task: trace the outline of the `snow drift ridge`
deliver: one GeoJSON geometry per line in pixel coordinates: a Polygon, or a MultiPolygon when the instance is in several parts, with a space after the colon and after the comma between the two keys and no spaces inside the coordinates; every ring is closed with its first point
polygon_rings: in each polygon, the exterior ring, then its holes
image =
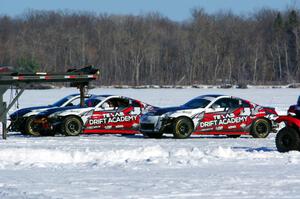
{"type": "MultiPolygon", "coordinates": [[[[255,151],[240,150],[229,148],[225,148],[219,147],[213,150],[207,150],[203,151],[198,148],[180,148],[175,151],[164,149],[161,146],[157,145],[150,147],[140,147],[136,149],[101,151],[90,151],[87,149],[80,151],[57,150],[49,149],[23,149],[19,148],[1,149],[0,152],[0,168],[5,168],[6,166],[13,165],[23,167],[42,167],[51,166],[55,167],[60,166],[75,165],[79,164],[89,166],[97,166],[101,167],[114,166],[119,166],[149,164],[157,164],[179,166],[199,166],[204,163],[215,162],[221,159],[235,160],[242,159],[258,159],[281,158],[282,154],[274,151],[255,151]]],[[[293,162],[295,162],[295,158],[293,155],[293,162]]]]}

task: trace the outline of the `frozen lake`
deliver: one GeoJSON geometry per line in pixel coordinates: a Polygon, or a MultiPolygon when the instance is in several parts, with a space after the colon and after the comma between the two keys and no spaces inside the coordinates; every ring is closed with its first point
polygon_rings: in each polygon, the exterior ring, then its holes
{"type": "MultiPolygon", "coordinates": [[[[229,198],[279,198],[299,198],[300,192],[300,173],[299,169],[300,161],[300,152],[281,154],[276,151],[274,133],[265,139],[254,139],[250,137],[243,137],[236,139],[230,139],[221,136],[217,137],[199,136],[184,140],[177,140],[167,137],[159,140],[151,139],[144,139],[141,135],[131,136],[109,135],[94,135],[74,137],[25,137],[17,133],[9,136],[6,141],[1,140],[0,149],[0,198],[10,199],[19,198],[73,198],[229,198]]],[[[275,107],[280,113],[284,114],[288,107],[295,102],[300,94],[300,89],[190,89],[103,89],[92,89],[89,93],[98,94],[112,94],[128,96],[158,106],[170,106],[179,105],[198,95],[209,94],[225,94],[240,97],[262,105],[275,107]]],[[[20,99],[20,108],[48,104],[66,95],[77,92],[77,89],[63,89],[49,90],[27,90],[20,99]]],[[[7,92],[5,97],[9,102],[11,93],[7,92]]]]}

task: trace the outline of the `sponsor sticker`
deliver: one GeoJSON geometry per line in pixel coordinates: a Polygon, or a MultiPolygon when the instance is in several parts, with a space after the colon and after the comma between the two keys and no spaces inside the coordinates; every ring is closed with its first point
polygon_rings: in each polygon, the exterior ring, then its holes
{"type": "Polygon", "coordinates": [[[200,122],[199,126],[202,128],[205,128],[213,126],[219,126],[233,124],[237,124],[248,121],[247,120],[248,116],[243,116],[235,117],[235,116],[232,112],[231,114],[221,115],[216,115],[214,116],[214,120],[209,121],[205,122],[200,122]]]}
{"type": "Polygon", "coordinates": [[[99,119],[90,119],[89,122],[90,125],[98,125],[110,123],[128,122],[132,121],[137,119],[138,116],[137,115],[125,116],[123,112],[119,113],[113,113],[103,114],[104,117],[99,119]]]}

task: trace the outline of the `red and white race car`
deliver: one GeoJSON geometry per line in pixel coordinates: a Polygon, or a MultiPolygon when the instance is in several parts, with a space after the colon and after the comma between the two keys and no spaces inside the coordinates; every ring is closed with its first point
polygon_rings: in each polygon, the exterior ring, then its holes
{"type": "Polygon", "coordinates": [[[54,111],[50,109],[44,112],[39,113],[36,117],[36,123],[41,125],[36,125],[37,131],[48,131],[61,132],[66,135],[71,136],[75,136],[83,133],[87,134],[92,133],[105,133],[128,134],[134,134],[139,133],[139,124],[140,116],[145,112],[154,107],[150,105],[137,100],[122,96],[104,95],[99,95],[90,98],[84,102],[88,107],[76,107],[66,110],[55,109],[54,111]]]}
{"type": "Polygon", "coordinates": [[[188,138],[192,133],[196,134],[215,135],[226,135],[229,137],[239,137],[240,135],[249,134],[256,138],[266,138],[270,132],[275,130],[277,124],[273,121],[277,118],[277,114],[274,108],[260,106],[254,103],[235,97],[223,95],[204,95],[195,98],[181,106],[166,108],[156,108],[143,115],[140,122],[140,130],[146,137],[159,138],[165,133],[173,133],[175,138],[188,138]]]}

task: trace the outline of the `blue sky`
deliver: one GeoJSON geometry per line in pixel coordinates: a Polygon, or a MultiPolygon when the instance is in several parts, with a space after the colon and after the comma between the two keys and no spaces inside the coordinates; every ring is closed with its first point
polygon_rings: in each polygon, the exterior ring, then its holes
{"type": "Polygon", "coordinates": [[[159,12],[173,20],[181,21],[190,18],[190,9],[197,7],[203,7],[208,13],[213,13],[219,10],[230,10],[237,14],[247,14],[261,8],[272,8],[280,10],[284,10],[288,7],[295,6],[300,9],[300,0],[0,0],[0,15],[4,14],[14,16],[22,14],[25,11],[29,9],[48,10],[65,10],[63,9],[71,10],[90,11],[98,13],[119,14],[132,14],[136,15],[148,12],[159,12]]]}

